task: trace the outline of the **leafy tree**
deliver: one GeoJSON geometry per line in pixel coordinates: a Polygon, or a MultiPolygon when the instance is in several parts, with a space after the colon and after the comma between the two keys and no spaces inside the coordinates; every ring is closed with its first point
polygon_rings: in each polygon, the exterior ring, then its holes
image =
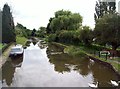
{"type": "Polygon", "coordinates": [[[80,30],[80,34],[79,39],[86,45],[90,45],[92,42],[93,38],[93,34],[91,33],[93,33],[89,26],[83,26],[83,28],[84,29],[80,30]]]}
{"type": "Polygon", "coordinates": [[[66,30],[62,30],[57,36],[57,38],[58,36],[57,41],[65,43],[78,44],[80,41],[78,37],[79,35],[77,29],[76,31],[72,30],[70,31],[66,30]]]}
{"type": "Polygon", "coordinates": [[[39,37],[40,37],[44,38],[46,34],[46,28],[44,27],[40,27],[38,31],[36,31],[36,35],[39,37]]]}
{"type": "Polygon", "coordinates": [[[77,30],[82,24],[82,16],[81,16],[77,13],[72,13],[69,11],[60,10],[60,11],[55,12],[55,17],[50,19],[49,23],[47,27],[47,32],[51,33],[55,33],[60,31],[63,30],[77,30]]]}
{"type": "Polygon", "coordinates": [[[57,36],[55,35],[57,34],[50,34],[48,37],[48,41],[51,42],[57,41],[56,40],[57,36]]]}
{"type": "Polygon", "coordinates": [[[15,28],[16,35],[23,36],[27,38],[31,36],[31,30],[27,29],[26,27],[19,23],[18,22],[15,28]]]}
{"type": "Polygon", "coordinates": [[[95,13],[94,14],[95,21],[100,18],[104,15],[106,14],[115,13],[116,8],[115,4],[116,6],[116,4],[115,0],[113,1],[115,2],[109,2],[101,0],[100,0],[96,1],[95,11],[97,12],[95,13]]]}
{"type": "Polygon", "coordinates": [[[9,43],[15,41],[16,41],[16,37],[15,32],[13,19],[11,11],[10,10],[10,6],[9,8],[8,4],[5,4],[3,8],[2,17],[2,42],[5,43],[9,43]]]}
{"type": "Polygon", "coordinates": [[[46,33],[48,33],[48,34],[52,32],[51,28],[50,27],[51,21],[52,23],[53,18],[50,18],[49,22],[46,29],[46,33]]]}
{"type": "Polygon", "coordinates": [[[60,10],[56,12],[55,13],[55,17],[58,18],[59,16],[63,16],[64,15],[68,16],[72,14],[71,11],[64,11],[63,9],[61,10],[60,10]]]}
{"type": "Polygon", "coordinates": [[[96,23],[94,32],[96,36],[96,41],[100,43],[108,44],[112,45],[112,49],[115,50],[120,46],[120,15],[116,14],[109,14],[108,16],[108,14],[104,16],[98,20],[97,19],[97,23],[96,23]]]}

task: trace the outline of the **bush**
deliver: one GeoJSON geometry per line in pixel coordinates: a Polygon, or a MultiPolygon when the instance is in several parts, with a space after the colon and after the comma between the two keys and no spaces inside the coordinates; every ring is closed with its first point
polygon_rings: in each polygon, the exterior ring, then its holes
{"type": "Polygon", "coordinates": [[[85,57],[87,55],[79,49],[73,46],[70,46],[66,48],[65,47],[64,52],[70,54],[68,55],[77,56],[85,57]]]}
{"type": "Polygon", "coordinates": [[[63,30],[63,31],[59,33],[58,38],[59,42],[67,43],[74,44],[79,42],[78,35],[77,37],[77,32],[75,31],[69,31],[63,30]]]}
{"type": "Polygon", "coordinates": [[[56,41],[57,36],[55,35],[57,34],[50,34],[48,37],[48,42],[52,42],[56,41]]]}

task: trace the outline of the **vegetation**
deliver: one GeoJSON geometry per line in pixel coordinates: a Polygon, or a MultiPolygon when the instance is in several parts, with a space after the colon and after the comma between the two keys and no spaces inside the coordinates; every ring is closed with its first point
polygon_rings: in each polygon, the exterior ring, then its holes
{"type": "Polygon", "coordinates": [[[104,15],[101,19],[97,20],[97,21],[94,32],[95,32],[96,41],[99,43],[103,44],[107,44],[111,45],[113,50],[116,50],[120,45],[120,24],[119,26],[120,22],[120,15],[114,14],[110,14],[108,15],[104,15]]]}
{"type": "Polygon", "coordinates": [[[60,42],[74,44],[78,44],[80,42],[84,42],[85,44],[90,43],[88,44],[92,43],[88,40],[91,40],[87,38],[90,37],[90,35],[88,36],[87,37],[86,33],[81,35],[80,33],[87,31],[88,35],[90,32],[90,28],[87,26],[82,26],[82,16],[80,14],[76,13],[72,13],[71,11],[60,10],[56,12],[55,13],[55,17],[51,18],[50,19],[48,25],[46,29],[46,33],[48,34],[48,41],[51,42],[51,41],[60,42]],[[85,36],[86,38],[84,38],[85,36]]]}
{"type": "Polygon", "coordinates": [[[31,32],[31,30],[26,28],[26,27],[19,23],[18,22],[15,28],[15,32],[17,36],[19,36],[29,38],[31,35],[32,30],[31,32]]]}
{"type": "Polygon", "coordinates": [[[55,12],[55,17],[54,18],[50,18],[49,22],[50,20],[49,24],[48,22],[47,31],[49,33],[54,33],[58,32],[62,30],[77,30],[82,24],[82,16],[81,16],[77,13],[73,13],[70,11],[58,10],[60,11],[55,12]]]}
{"type": "Polygon", "coordinates": [[[95,10],[96,12],[94,14],[95,21],[100,18],[104,16],[106,14],[111,14],[115,13],[116,7],[116,2],[111,2],[107,1],[109,2],[105,1],[107,2],[99,0],[97,2],[96,0],[95,10]]]}
{"type": "Polygon", "coordinates": [[[77,56],[85,57],[86,55],[83,51],[78,48],[74,46],[67,46],[64,50],[64,52],[70,54],[68,55],[77,56]]]}
{"type": "MultiPolygon", "coordinates": [[[[75,55],[85,56],[86,54],[92,56],[101,60],[107,62],[116,67],[118,67],[115,65],[119,64],[119,60],[118,63],[114,62],[115,60],[111,62],[112,61],[107,60],[107,61],[103,58],[99,58],[98,55],[94,55],[95,51],[100,51],[104,49],[107,49],[105,45],[108,45],[112,47],[113,48],[111,49],[116,51],[120,46],[120,15],[115,11],[116,9],[115,5],[117,4],[114,2],[104,2],[98,1],[97,3],[96,1],[95,12],[94,17],[96,22],[95,25],[95,29],[92,29],[88,26],[84,26],[82,25],[83,17],[78,13],[72,13],[71,11],[67,10],[60,10],[55,12],[54,17],[51,17],[47,26],[48,27],[41,27],[37,30],[35,29],[31,30],[26,28],[26,27],[19,23],[18,22],[15,28],[14,25],[12,14],[10,8],[7,4],[5,4],[2,13],[2,43],[6,43],[15,42],[15,40],[17,44],[21,44],[24,45],[28,38],[33,37],[39,37],[44,39],[48,41],[49,42],[60,42],[66,44],[68,44],[67,45],[64,51],[69,54],[72,55],[77,56],[75,55]]],[[[2,46],[4,45],[0,44],[0,48],[4,47],[2,46]]],[[[117,68],[120,68],[120,64],[119,67],[117,68]]]]}
{"type": "Polygon", "coordinates": [[[17,39],[16,38],[15,32],[13,19],[11,11],[9,6],[7,5],[9,4],[5,4],[3,8],[2,15],[2,43],[8,43],[13,42],[17,39]]]}
{"type": "Polygon", "coordinates": [[[32,36],[36,36],[36,29],[33,29],[31,35],[32,36]]]}
{"type": "MultiPolygon", "coordinates": [[[[46,29],[47,37],[49,42],[56,41],[54,42],[59,42],[71,44],[75,44],[79,45],[81,43],[87,46],[90,46],[94,44],[105,45],[103,46],[108,45],[112,46],[112,49],[115,50],[120,46],[120,40],[119,42],[120,34],[120,29],[119,25],[118,25],[120,21],[119,22],[120,17],[119,15],[115,13],[115,8],[114,4],[116,3],[107,3],[101,2],[101,5],[100,3],[99,8],[105,10],[101,12],[100,16],[97,16],[100,14],[96,14],[98,15],[96,16],[100,18],[96,20],[95,29],[93,30],[88,26],[82,26],[82,16],[77,13],[73,13],[70,11],[61,10],[56,12],[55,13],[55,17],[51,18],[50,19],[48,25],[46,29]],[[110,8],[107,11],[105,8],[105,6],[110,8]]],[[[96,7],[96,13],[98,13],[98,7],[96,7]]],[[[44,37],[46,37],[45,35],[44,37]]]]}
{"type": "Polygon", "coordinates": [[[90,56],[100,60],[104,62],[106,62],[112,65],[115,70],[120,73],[120,63],[117,61],[120,61],[120,58],[116,58],[111,60],[111,59],[108,58],[108,60],[105,59],[105,55],[104,57],[100,57],[99,58],[98,53],[100,49],[100,48],[103,49],[101,47],[93,45],[95,46],[91,47],[93,46],[90,47],[82,45],[81,46],[77,46],[73,45],[63,44],[58,43],[56,44],[64,46],[65,50],[64,48],[64,53],[68,53],[69,55],[76,56],[85,57],[90,56]]]}
{"type": "Polygon", "coordinates": [[[25,45],[25,44],[27,40],[27,38],[19,36],[17,36],[16,39],[16,43],[19,44],[25,45]]]}
{"type": "Polygon", "coordinates": [[[0,44],[0,48],[1,50],[4,46],[1,42],[0,44]]]}
{"type": "Polygon", "coordinates": [[[41,38],[45,38],[46,36],[46,27],[40,27],[36,32],[36,36],[41,38]]]}
{"type": "Polygon", "coordinates": [[[69,54],[72,55],[83,55],[88,54],[86,55],[91,56],[101,60],[102,61],[110,63],[111,65],[115,67],[116,70],[119,70],[119,59],[117,60],[110,61],[105,59],[105,55],[103,58],[99,58],[99,51],[105,50],[109,49],[110,51],[112,46],[112,50],[116,51],[116,49],[120,47],[120,24],[120,15],[115,11],[116,9],[115,4],[117,3],[113,2],[99,2],[101,1],[97,2],[96,3],[95,9],[96,13],[94,14],[95,16],[96,25],[95,23],[95,29],[92,30],[89,26],[82,26],[82,16],[77,13],[73,13],[70,11],[60,10],[56,12],[55,13],[55,17],[50,18],[49,22],[46,29],[47,36],[45,36],[48,40],[50,42],[60,42],[67,45],[64,51],[69,54]],[[115,62],[117,61],[118,63],[115,62]],[[97,51],[97,55],[96,53],[97,51]]]}

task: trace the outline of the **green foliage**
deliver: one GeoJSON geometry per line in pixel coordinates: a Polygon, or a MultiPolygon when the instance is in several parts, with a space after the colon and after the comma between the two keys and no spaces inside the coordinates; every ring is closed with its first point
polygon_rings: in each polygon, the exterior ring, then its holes
{"type": "Polygon", "coordinates": [[[57,31],[66,30],[77,30],[82,24],[82,16],[81,16],[77,13],[73,13],[69,11],[60,10],[60,11],[55,12],[55,17],[54,18],[50,18],[47,28],[47,32],[52,33],[56,33],[56,31],[59,32],[57,31]]]}
{"type": "Polygon", "coordinates": [[[73,13],[70,11],[60,10],[56,12],[55,11],[55,16],[54,18],[50,18],[48,25],[46,29],[46,33],[52,34],[56,34],[56,39],[54,39],[58,42],[68,43],[73,44],[79,44],[80,42],[84,42],[83,43],[88,45],[92,43],[93,37],[93,33],[91,29],[87,26],[82,26],[82,16],[81,16],[77,13],[73,13]]]}
{"type": "Polygon", "coordinates": [[[4,46],[1,42],[0,44],[0,49],[2,49],[5,45],[4,46]]]}
{"type": "Polygon", "coordinates": [[[15,31],[16,35],[23,37],[29,38],[31,35],[31,30],[28,29],[21,24],[19,23],[18,22],[15,28],[15,31]]]}
{"type": "Polygon", "coordinates": [[[56,36],[57,38],[56,34],[50,34],[48,37],[48,41],[51,42],[52,42],[56,41],[56,36]]]}
{"type": "Polygon", "coordinates": [[[25,44],[27,40],[27,38],[19,36],[17,36],[16,39],[16,43],[18,44],[25,45],[25,44]]]}
{"type": "Polygon", "coordinates": [[[60,32],[58,36],[58,40],[59,42],[68,43],[73,43],[74,39],[75,39],[74,36],[75,35],[75,31],[70,31],[64,30],[60,32]]]}
{"type": "Polygon", "coordinates": [[[46,28],[44,27],[40,27],[38,31],[36,31],[36,36],[39,37],[44,38],[46,35],[46,28]]]}
{"type": "Polygon", "coordinates": [[[108,44],[112,45],[112,48],[116,50],[116,48],[120,46],[120,24],[119,26],[120,22],[120,16],[116,14],[111,14],[103,16],[103,18],[100,18],[97,22],[95,26],[95,30],[94,33],[96,34],[94,34],[96,37],[96,42],[103,43],[104,44],[108,44]]]}
{"type": "Polygon", "coordinates": [[[31,35],[32,36],[36,36],[36,29],[33,29],[31,35]]]}
{"type": "Polygon", "coordinates": [[[13,19],[11,11],[10,12],[10,7],[7,5],[9,4],[5,4],[3,8],[2,17],[2,43],[8,43],[13,42],[17,39],[16,38],[15,32],[13,19]]]}
{"type": "Polygon", "coordinates": [[[83,29],[81,30],[80,31],[79,39],[86,45],[90,45],[92,43],[93,37],[93,33],[89,26],[83,26],[83,29]]]}
{"type": "Polygon", "coordinates": [[[64,51],[64,52],[70,54],[68,55],[76,56],[80,56],[85,57],[87,55],[78,48],[74,46],[69,46],[65,48],[64,51]]]}

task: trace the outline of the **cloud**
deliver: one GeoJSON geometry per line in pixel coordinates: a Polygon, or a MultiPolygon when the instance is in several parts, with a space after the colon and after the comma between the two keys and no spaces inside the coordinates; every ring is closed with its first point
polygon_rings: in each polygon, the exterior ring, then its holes
{"type": "Polygon", "coordinates": [[[4,5],[5,2],[9,2],[8,3],[11,7],[12,9],[15,22],[16,23],[18,22],[24,25],[28,28],[32,29],[34,28],[38,29],[41,26],[47,26],[47,24],[49,20],[49,18],[54,16],[54,13],[58,10],[64,9],[67,10],[71,10],[69,11],[80,13],[83,17],[83,25],[88,25],[92,27],[93,29],[94,25],[94,13],[95,1],[97,0],[68,0],[70,1],[66,0],[2,0],[2,4],[1,2],[0,7],[4,5]]]}

